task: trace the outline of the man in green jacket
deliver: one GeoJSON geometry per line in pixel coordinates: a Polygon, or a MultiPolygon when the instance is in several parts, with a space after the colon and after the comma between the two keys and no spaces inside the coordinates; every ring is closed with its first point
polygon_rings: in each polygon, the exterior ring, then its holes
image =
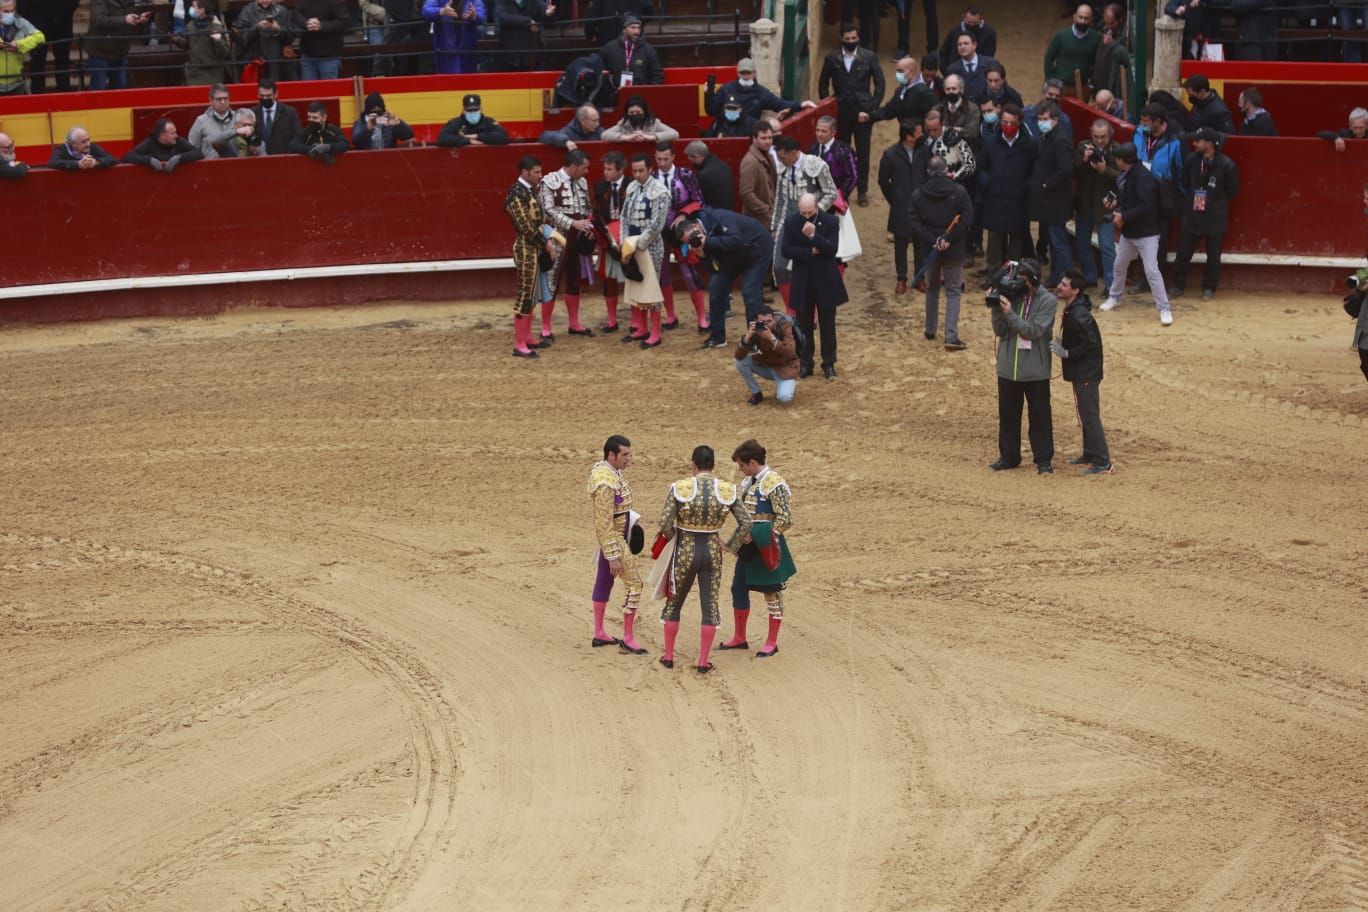
{"type": "Polygon", "coordinates": [[[0,0],[0,95],[23,94],[28,93],[28,84],[24,79],[24,61],[29,52],[45,42],[45,36],[33,24],[16,13],[16,0],[0,0]]]}
{"type": "Polygon", "coordinates": [[[997,338],[997,359],[1000,457],[989,467],[995,471],[1014,469],[1021,464],[1021,420],[1024,402],[1029,410],[1029,437],[1033,458],[1039,474],[1051,474],[1054,450],[1050,396],[1051,352],[1049,347],[1057,305],[1057,299],[1041,286],[1040,267],[1033,259],[1005,263],[989,291],[989,303],[994,334],[997,338]]]}
{"type": "Polygon", "coordinates": [[[1085,86],[1094,73],[1098,48],[1101,41],[1101,34],[1092,28],[1093,15],[1091,7],[1082,3],[1075,10],[1071,26],[1056,33],[1052,38],[1046,50],[1044,60],[1044,74],[1046,79],[1058,78],[1065,84],[1065,93],[1072,95],[1076,92],[1075,71],[1080,72],[1085,86]]]}

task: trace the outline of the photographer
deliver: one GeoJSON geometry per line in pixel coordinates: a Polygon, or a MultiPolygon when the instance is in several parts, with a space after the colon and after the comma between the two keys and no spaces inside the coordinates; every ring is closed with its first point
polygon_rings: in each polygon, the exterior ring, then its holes
{"type": "Polygon", "coordinates": [[[999,434],[1000,458],[989,466],[994,472],[1017,468],[1021,462],[1021,420],[1024,401],[1029,411],[1029,437],[1033,458],[1039,474],[1051,474],[1054,449],[1050,397],[1051,353],[1049,346],[1057,307],[1057,298],[1041,287],[1040,268],[1033,259],[1006,262],[985,295],[997,344],[999,434]]]}
{"type": "Polygon", "coordinates": [[[747,403],[753,406],[760,404],[764,398],[756,376],[776,382],[776,397],[781,404],[791,402],[795,395],[799,369],[799,361],[793,324],[790,319],[777,317],[768,305],[761,305],[755,320],[748,325],[748,330],[734,351],[735,365],[751,393],[747,403]]]}
{"type": "Polygon", "coordinates": [[[1075,152],[1074,174],[1076,179],[1074,201],[1075,229],[1075,258],[1087,286],[1096,285],[1099,276],[1097,260],[1092,251],[1092,237],[1096,235],[1101,264],[1101,275],[1104,288],[1110,289],[1113,276],[1113,265],[1115,254],[1113,226],[1105,202],[1109,194],[1115,194],[1116,179],[1120,173],[1115,164],[1112,125],[1100,117],[1091,125],[1089,138],[1078,143],[1075,152]]]}
{"type": "Polygon", "coordinates": [[[1061,359],[1063,378],[1072,384],[1083,437],[1082,455],[1069,461],[1074,465],[1087,465],[1083,475],[1111,474],[1113,469],[1100,416],[1100,383],[1103,378],[1103,349],[1100,331],[1091,313],[1091,299],[1083,292],[1084,278],[1079,269],[1068,269],[1056,290],[1058,300],[1066,308],[1061,323],[1061,336],[1049,343],[1050,351],[1061,359]]]}
{"type": "Polygon", "coordinates": [[[739,276],[747,320],[754,320],[762,305],[763,284],[772,256],[773,240],[767,227],[754,218],[727,210],[703,207],[693,219],[681,217],[675,221],[674,236],[680,242],[699,252],[711,271],[709,283],[709,337],[701,346],[704,350],[726,346],[726,312],[730,290],[739,276]]]}
{"type": "Polygon", "coordinates": [[[335,156],[349,150],[348,142],[337,127],[327,123],[327,105],[321,101],[314,101],[309,104],[307,114],[307,124],[292,140],[289,148],[292,153],[307,155],[328,165],[334,162],[335,156]]]}
{"type": "Polygon", "coordinates": [[[387,110],[383,97],[378,93],[372,93],[366,97],[363,115],[355,122],[352,133],[352,146],[357,149],[394,149],[398,144],[412,141],[415,135],[408,124],[387,110]]]}
{"type": "Polygon", "coordinates": [[[256,116],[252,109],[244,108],[238,110],[235,115],[234,134],[217,149],[222,157],[248,157],[263,156],[267,154],[262,137],[257,132],[256,116]]]}
{"type": "MultiPolygon", "coordinates": [[[[263,80],[284,81],[292,78],[293,60],[287,58],[286,49],[291,47],[293,39],[290,29],[291,17],[290,10],[274,0],[256,0],[241,9],[235,21],[238,59],[244,61],[262,60],[260,75],[263,80]]],[[[288,53],[292,58],[295,53],[292,49],[288,53]]]]}

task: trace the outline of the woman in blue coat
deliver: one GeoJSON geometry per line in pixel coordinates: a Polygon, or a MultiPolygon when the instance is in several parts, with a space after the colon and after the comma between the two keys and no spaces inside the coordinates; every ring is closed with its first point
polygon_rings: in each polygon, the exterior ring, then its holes
{"type": "Polygon", "coordinates": [[[422,11],[423,19],[434,23],[432,34],[435,72],[441,74],[471,73],[476,71],[476,58],[475,51],[486,15],[483,0],[425,0],[422,11]]]}

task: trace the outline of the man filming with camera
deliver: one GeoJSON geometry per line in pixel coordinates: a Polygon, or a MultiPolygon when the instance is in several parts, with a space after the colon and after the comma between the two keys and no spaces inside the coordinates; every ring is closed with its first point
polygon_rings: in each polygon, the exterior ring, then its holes
{"type": "Polygon", "coordinates": [[[985,294],[997,343],[998,404],[1000,458],[989,466],[994,472],[1017,468],[1021,462],[1021,420],[1024,401],[1029,413],[1029,437],[1033,458],[1039,474],[1051,474],[1054,449],[1050,394],[1051,356],[1050,343],[1057,306],[1057,299],[1041,285],[1040,267],[1033,259],[1006,262],[985,294]]]}

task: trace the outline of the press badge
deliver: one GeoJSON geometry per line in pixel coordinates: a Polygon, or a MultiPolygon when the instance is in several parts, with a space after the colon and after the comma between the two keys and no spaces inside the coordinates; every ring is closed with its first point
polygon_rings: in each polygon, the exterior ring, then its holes
{"type": "Polygon", "coordinates": [[[1193,202],[1193,211],[1198,212],[1205,212],[1207,203],[1207,191],[1203,189],[1194,191],[1193,202]]]}
{"type": "Polygon", "coordinates": [[[1032,340],[1019,336],[1017,338],[1017,346],[1018,350],[1030,350],[1032,347],[1032,340]]]}
{"type": "Polygon", "coordinates": [[[633,75],[629,72],[624,71],[620,77],[620,88],[625,88],[630,87],[633,83],[633,75]]]}

